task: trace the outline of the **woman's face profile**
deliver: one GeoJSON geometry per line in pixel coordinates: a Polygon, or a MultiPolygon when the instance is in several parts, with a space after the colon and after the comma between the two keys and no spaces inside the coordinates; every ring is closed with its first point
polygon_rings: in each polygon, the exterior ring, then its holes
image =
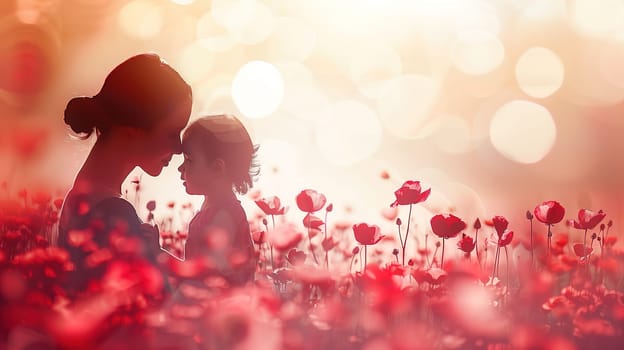
{"type": "Polygon", "coordinates": [[[137,140],[141,145],[138,157],[138,165],[147,173],[152,176],[158,176],[163,168],[169,164],[173,154],[180,154],[182,150],[180,135],[182,131],[188,122],[191,110],[191,101],[189,97],[189,100],[182,103],[171,113],[158,123],[155,127],[145,131],[141,140],[137,140]]]}

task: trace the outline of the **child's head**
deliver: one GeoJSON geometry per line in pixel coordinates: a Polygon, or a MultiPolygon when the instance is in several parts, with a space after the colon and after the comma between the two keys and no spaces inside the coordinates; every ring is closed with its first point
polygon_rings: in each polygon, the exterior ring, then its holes
{"type": "Polygon", "coordinates": [[[187,193],[194,194],[209,195],[225,188],[230,189],[240,194],[245,194],[252,185],[252,176],[258,174],[257,166],[254,162],[255,155],[258,147],[254,146],[246,129],[237,117],[230,115],[215,115],[203,117],[192,122],[184,132],[182,143],[184,161],[179,168],[187,193]]]}

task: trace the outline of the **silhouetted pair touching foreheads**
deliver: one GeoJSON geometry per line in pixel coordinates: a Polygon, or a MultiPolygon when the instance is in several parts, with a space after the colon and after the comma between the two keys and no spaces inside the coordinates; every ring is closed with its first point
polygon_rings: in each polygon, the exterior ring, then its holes
{"type": "Polygon", "coordinates": [[[258,173],[254,160],[257,149],[240,120],[230,114],[203,116],[188,124],[192,107],[192,89],[174,69],[156,54],[148,53],[134,56],[117,65],[107,76],[101,89],[94,97],[73,97],[66,106],[64,120],[74,133],[85,139],[95,134],[96,140],[64,201],[59,222],[59,245],[69,251],[74,266],[68,282],[68,289],[75,295],[105,289],[108,279],[120,266],[137,266],[135,273],[140,274],[138,266],[147,266],[161,274],[163,296],[167,293],[169,273],[157,259],[160,252],[158,228],[142,222],[133,205],[121,197],[121,185],[136,166],[152,176],[158,176],[174,155],[183,153],[184,161],[178,170],[187,193],[204,197],[203,204],[190,223],[183,264],[193,264],[197,273],[186,278],[200,279],[209,276],[219,277],[230,286],[241,286],[253,281],[256,264],[256,258],[245,212],[237,198],[237,194],[245,194],[252,185],[252,175],[258,173]]]}

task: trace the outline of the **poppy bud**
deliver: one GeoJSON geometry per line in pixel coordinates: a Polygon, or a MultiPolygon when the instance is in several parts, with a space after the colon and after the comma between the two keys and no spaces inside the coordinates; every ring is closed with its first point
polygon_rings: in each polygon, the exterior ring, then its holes
{"type": "Polygon", "coordinates": [[[594,232],[591,237],[592,239],[593,240],[597,238],[597,234],[594,232]]]}
{"type": "Polygon", "coordinates": [[[328,212],[331,212],[333,209],[333,203],[331,203],[326,207],[326,211],[328,212]]]}
{"type": "Polygon", "coordinates": [[[474,223],[473,226],[476,229],[480,229],[481,227],[481,223],[479,219],[480,218],[477,218],[474,223]]]}
{"type": "Polygon", "coordinates": [[[611,220],[609,220],[607,224],[608,227],[611,227],[613,225],[613,221],[611,220]]]}
{"type": "Polygon", "coordinates": [[[601,237],[597,237],[597,241],[600,242],[601,241],[601,237]]]}
{"type": "Polygon", "coordinates": [[[156,202],[153,200],[151,200],[147,202],[146,207],[148,211],[154,211],[156,207],[156,202]]]}
{"type": "Polygon", "coordinates": [[[435,245],[438,249],[441,245],[440,241],[437,241],[435,244],[435,245]]]}
{"type": "Polygon", "coordinates": [[[399,250],[396,248],[394,248],[392,252],[393,255],[397,256],[399,254],[399,250]]]}
{"type": "Polygon", "coordinates": [[[528,209],[526,212],[526,217],[528,220],[532,220],[533,219],[533,215],[528,209]]]}
{"type": "Polygon", "coordinates": [[[264,226],[268,225],[268,222],[266,218],[263,218],[262,222],[264,226]]]}
{"type": "Polygon", "coordinates": [[[605,224],[603,223],[600,225],[600,229],[601,231],[605,229],[605,224]]]}
{"type": "Polygon", "coordinates": [[[410,266],[414,266],[415,262],[413,259],[409,259],[408,261],[408,265],[410,266]]]}
{"type": "Polygon", "coordinates": [[[357,246],[353,248],[352,253],[353,255],[358,254],[360,250],[359,246],[357,246]]]}
{"type": "Polygon", "coordinates": [[[398,226],[402,225],[402,222],[400,218],[397,218],[396,221],[396,225],[398,226]]]}

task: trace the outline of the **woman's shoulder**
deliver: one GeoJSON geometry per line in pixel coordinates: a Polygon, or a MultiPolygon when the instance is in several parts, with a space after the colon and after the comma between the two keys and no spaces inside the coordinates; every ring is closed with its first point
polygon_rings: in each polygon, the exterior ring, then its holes
{"type": "Polygon", "coordinates": [[[109,196],[103,196],[87,193],[72,193],[70,192],[65,199],[61,221],[63,225],[62,231],[66,231],[72,229],[83,229],[95,220],[99,220],[105,224],[108,228],[121,222],[128,226],[129,229],[138,229],[141,223],[135,209],[132,204],[122,198],[109,196]]]}

